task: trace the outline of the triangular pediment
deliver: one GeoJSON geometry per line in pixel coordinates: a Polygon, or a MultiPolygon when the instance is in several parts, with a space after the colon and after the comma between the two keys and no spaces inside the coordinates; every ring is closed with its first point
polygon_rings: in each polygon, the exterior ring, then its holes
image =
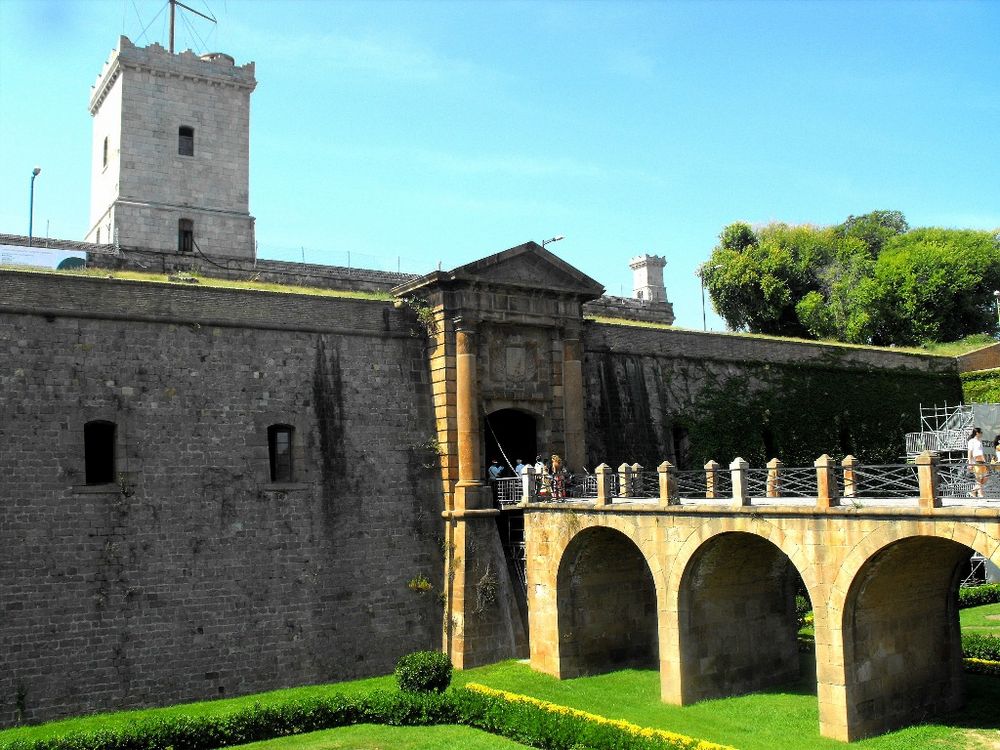
{"type": "Polygon", "coordinates": [[[604,286],[534,242],[529,242],[458,267],[450,271],[433,273],[397,288],[394,293],[406,293],[429,284],[492,286],[505,286],[567,294],[586,300],[599,298],[604,292],[604,286]]]}

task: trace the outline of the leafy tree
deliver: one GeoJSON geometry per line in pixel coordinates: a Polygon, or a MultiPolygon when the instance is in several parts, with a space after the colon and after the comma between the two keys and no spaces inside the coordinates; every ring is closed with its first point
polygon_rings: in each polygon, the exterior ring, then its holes
{"type": "Polygon", "coordinates": [[[798,318],[795,308],[798,301],[810,291],[818,288],[818,273],[828,264],[833,237],[831,231],[808,226],[791,226],[783,224],[771,224],[756,232],[743,222],[726,227],[720,238],[720,243],[702,271],[706,287],[709,291],[714,305],[732,329],[780,335],[808,335],[809,331],[798,318]]]}
{"type": "Polygon", "coordinates": [[[952,341],[976,332],[997,331],[992,290],[1000,288],[1000,235],[975,230],[910,229],[902,212],[881,210],[850,218],[835,227],[793,226],[774,223],[755,230],[741,221],[726,227],[702,272],[714,306],[732,329],[761,333],[835,339],[855,343],[917,345],[925,341],[952,341]]]}

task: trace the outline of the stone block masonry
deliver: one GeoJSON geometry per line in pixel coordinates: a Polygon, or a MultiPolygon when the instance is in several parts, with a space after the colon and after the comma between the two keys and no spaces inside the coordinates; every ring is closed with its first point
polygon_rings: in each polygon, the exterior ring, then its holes
{"type": "Polygon", "coordinates": [[[441,483],[418,446],[432,434],[433,418],[424,352],[402,313],[383,303],[207,289],[3,272],[0,279],[0,486],[0,556],[4,616],[0,624],[0,726],[93,711],[204,699],[391,671],[396,657],[413,649],[437,647],[442,626],[440,602],[407,589],[407,580],[423,573],[441,590],[441,483]],[[84,424],[95,419],[116,423],[116,483],[94,486],[85,484],[84,424]],[[294,482],[270,482],[267,428],[275,423],[293,426],[294,482]]]}

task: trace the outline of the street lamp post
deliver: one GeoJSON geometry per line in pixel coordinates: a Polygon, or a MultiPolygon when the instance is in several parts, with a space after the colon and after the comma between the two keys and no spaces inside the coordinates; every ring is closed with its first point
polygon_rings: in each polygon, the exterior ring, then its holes
{"type": "Polygon", "coordinates": [[[712,270],[722,267],[718,264],[714,264],[708,266],[704,265],[700,266],[695,274],[699,277],[701,286],[701,299],[703,318],[703,331],[707,331],[707,323],[706,310],[705,295],[704,272],[707,270],[712,270]]]}
{"type": "Polygon", "coordinates": [[[993,293],[995,300],[997,312],[997,318],[998,328],[1000,328],[1000,290],[995,290],[993,293]]]}
{"type": "Polygon", "coordinates": [[[30,186],[29,211],[29,247],[32,247],[33,243],[32,239],[33,235],[33,204],[34,184],[35,180],[41,171],[41,168],[36,166],[32,171],[30,186]]]}

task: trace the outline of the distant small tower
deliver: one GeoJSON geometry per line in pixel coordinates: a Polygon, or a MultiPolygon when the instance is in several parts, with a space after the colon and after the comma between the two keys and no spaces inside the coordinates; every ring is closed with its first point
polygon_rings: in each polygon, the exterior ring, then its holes
{"type": "Polygon", "coordinates": [[[663,278],[663,270],[666,264],[666,260],[663,256],[647,255],[641,255],[632,259],[629,265],[633,272],[633,296],[637,299],[652,303],[664,304],[668,302],[663,278]]]}
{"type": "Polygon", "coordinates": [[[158,44],[138,48],[123,35],[94,85],[89,107],[93,118],[93,144],[91,214],[87,241],[186,254],[254,259],[254,219],[249,213],[249,130],[250,96],[256,86],[254,62],[237,68],[232,57],[218,52],[199,56],[190,51],[172,54],[158,44]]]}

